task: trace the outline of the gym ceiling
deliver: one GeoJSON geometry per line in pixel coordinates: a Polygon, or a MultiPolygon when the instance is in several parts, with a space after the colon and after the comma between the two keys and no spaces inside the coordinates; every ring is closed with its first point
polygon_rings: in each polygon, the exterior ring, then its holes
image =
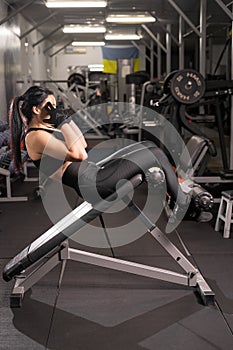
{"type": "MultiPolygon", "coordinates": [[[[107,0],[107,6],[104,8],[65,8],[59,9],[47,8],[44,0],[3,0],[8,6],[8,15],[13,15],[20,12],[27,21],[42,34],[43,38],[47,40],[52,44],[60,46],[68,45],[73,40],[85,41],[104,40],[104,34],[64,34],[62,30],[64,25],[70,24],[89,25],[98,25],[102,24],[106,26],[107,32],[112,31],[126,31],[138,33],[142,36],[141,43],[150,43],[151,37],[142,25],[125,25],[106,23],[106,16],[110,14],[116,14],[142,12],[148,12],[157,18],[156,23],[149,23],[145,25],[154,36],[160,33],[162,42],[170,23],[173,36],[172,44],[175,45],[175,40],[178,40],[179,30],[179,21],[180,13],[184,14],[193,24],[198,30],[200,22],[200,5],[201,1],[195,0],[112,0],[107,0]]],[[[227,0],[202,0],[206,2],[206,39],[211,38],[213,44],[224,44],[231,25],[231,20],[226,11],[232,12],[232,5],[233,1],[227,0]]],[[[186,39],[186,47],[192,49],[197,38],[196,34],[186,21],[184,21],[184,36],[186,39]]],[[[111,42],[106,42],[106,44],[114,44],[111,42]]],[[[23,39],[25,33],[21,33],[23,39]]]]}

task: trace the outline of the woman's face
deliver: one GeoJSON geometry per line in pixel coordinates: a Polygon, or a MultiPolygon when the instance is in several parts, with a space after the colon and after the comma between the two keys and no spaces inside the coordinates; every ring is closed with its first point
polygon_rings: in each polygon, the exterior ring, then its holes
{"type": "Polygon", "coordinates": [[[49,116],[48,112],[45,107],[48,102],[50,102],[55,109],[56,107],[56,100],[54,96],[55,95],[48,95],[48,96],[44,101],[41,107],[39,108],[41,109],[40,118],[42,123],[44,119],[48,119],[50,118],[50,114],[49,116]]]}

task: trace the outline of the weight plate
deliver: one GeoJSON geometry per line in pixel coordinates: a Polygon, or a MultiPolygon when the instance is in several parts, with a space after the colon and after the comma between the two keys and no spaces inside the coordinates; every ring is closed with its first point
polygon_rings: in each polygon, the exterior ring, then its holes
{"type": "Polygon", "coordinates": [[[172,96],[179,102],[183,104],[192,104],[198,102],[203,96],[205,92],[205,81],[202,75],[198,72],[194,70],[190,69],[186,69],[177,72],[172,78],[170,84],[170,88],[172,96]]]}
{"type": "Polygon", "coordinates": [[[174,71],[173,71],[167,75],[164,81],[163,86],[163,93],[166,94],[166,95],[171,93],[170,89],[171,83],[171,81],[174,76],[178,71],[176,70],[174,71]]]}
{"type": "MultiPolygon", "coordinates": [[[[82,74],[78,73],[72,73],[69,77],[67,81],[68,88],[72,86],[73,84],[81,86],[85,86],[86,84],[85,78],[82,74]]],[[[75,87],[74,89],[71,90],[74,91],[75,91],[75,87]]]]}

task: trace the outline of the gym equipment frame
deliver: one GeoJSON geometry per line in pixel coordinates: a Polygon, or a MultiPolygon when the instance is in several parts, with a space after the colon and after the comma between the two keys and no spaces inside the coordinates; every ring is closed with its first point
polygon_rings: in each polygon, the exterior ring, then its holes
{"type": "Polygon", "coordinates": [[[151,222],[149,218],[129,199],[128,194],[135,188],[143,182],[142,174],[138,174],[129,181],[125,182],[117,191],[117,197],[115,192],[105,200],[100,202],[94,207],[89,202],[84,202],[67,215],[13,258],[5,267],[3,274],[4,280],[9,281],[14,277],[15,283],[10,298],[11,307],[20,307],[25,292],[57,265],[61,263],[61,267],[59,279],[59,286],[61,283],[67,261],[72,260],[81,262],[151,278],[165,281],[195,288],[199,293],[204,304],[208,305],[214,302],[215,295],[200,272],[179,250],[157,226],[151,222]],[[115,200],[119,201],[120,199],[124,201],[132,211],[145,225],[148,231],[160,244],[184,271],[184,273],[180,273],[160,268],[123,260],[75,249],[69,247],[68,238],[78,231],[81,228],[112,206],[115,200]],[[25,273],[28,267],[28,274],[25,273]]]}
{"type": "MultiPolygon", "coordinates": [[[[202,176],[201,174],[195,175],[193,179],[196,183],[232,183],[233,171],[230,167],[231,159],[228,160],[227,147],[224,135],[224,130],[220,106],[221,99],[233,95],[233,84],[231,80],[204,80],[203,76],[197,71],[190,69],[183,69],[185,70],[171,72],[165,79],[163,87],[163,96],[157,101],[151,100],[151,106],[163,106],[166,111],[165,115],[170,113],[169,119],[180,134],[183,128],[195,136],[204,137],[208,143],[207,147],[204,151],[203,155],[209,155],[213,157],[217,155],[217,151],[213,142],[207,139],[207,138],[200,129],[196,127],[194,123],[189,123],[187,119],[196,120],[188,114],[187,108],[191,106],[196,108],[211,105],[215,107],[214,119],[218,129],[218,135],[222,161],[222,170],[219,175],[211,172],[202,176]]],[[[145,85],[142,96],[144,97],[147,82],[145,85]]],[[[204,164],[202,164],[202,173],[204,173],[204,164]]]]}
{"type": "Polygon", "coordinates": [[[0,175],[1,175],[5,176],[6,190],[6,196],[4,197],[0,197],[0,202],[5,202],[22,201],[26,201],[29,199],[25,196],[12,196],[11,185],[10,175],[10,171],[6,169],[0,167],[0,175]]]}

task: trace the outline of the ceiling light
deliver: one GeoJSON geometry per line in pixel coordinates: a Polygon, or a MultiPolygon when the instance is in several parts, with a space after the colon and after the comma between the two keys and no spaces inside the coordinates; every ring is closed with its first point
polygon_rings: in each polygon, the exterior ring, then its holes
{"type": "Polygon", "coordinates": [[[134,24],[138,24],[154,22],[156,21],[156,18],[148,14],[132,14],[134,15],[126,14],[118,14],[114,15],[109,15],[106,19],[107,22],[112,23],[134,24]]]}
{"type": "Polygon", "coordinates": [[[89,63],[88,68],[91,72],[102,72],[104,68],[104,65],[102,64],[90,64],[89,63]]]}
{"type": "Polygon", "coordinates": [[[91,8],[106,7],[107,5],[107,1],[66,1],[59,1],[47,0],[46,2],[46,6],[49,8],[91,8]]]}
{"type": "Polygon", "coordinates": [[[88,64],[88,67],[89,69],[94,68],[98,68],[99,69],[104,67],[104,65],[102,64],[88,64]]]}
{"type": "Polygon", "coordinates": [[[105,36],[105,40],[140,40],[141,38],[142,37],[137,34],[106,34],[105,36]]]}
{"type": "Polygon", "coordinates": [[[73,41],[72,44],[72,46],[104,46],[105,44],[105,42],[101,41],[86,42],[78,41],[80,42],[76,41],[73,41]]]}
{"type": "Polygon", "coordinates": [[[68,25],[63,27],[63,32],[66,33],[104,33],[106,32],[106,28],[103,26],[97,26],[99,25],[93,26],[95,25],[90,26],[74,25],[68,25]]]}
{"type": "Polygon", "coordinates": [[[25,39],[24,46],[26,47],[30,46],[29,45],[27,37],[25,39]]]}

